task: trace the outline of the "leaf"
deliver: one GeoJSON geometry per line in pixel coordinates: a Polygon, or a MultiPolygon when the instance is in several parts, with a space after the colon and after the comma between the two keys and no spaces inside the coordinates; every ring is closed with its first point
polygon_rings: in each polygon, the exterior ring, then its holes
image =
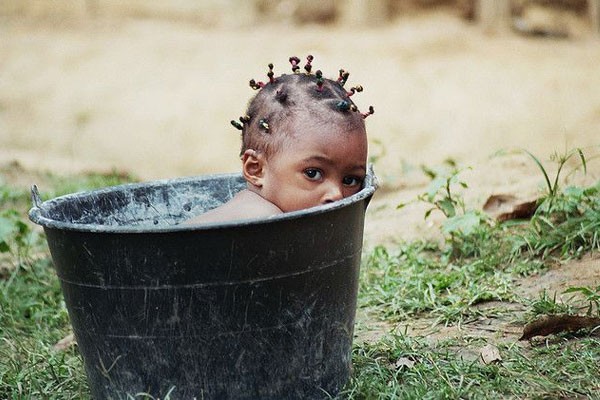
{"type": "Polygon", "coordinates": [[[455,216],[444,221],[443,226],[443,231],[446,233],[455,233],[460,232],[466,235],[473,233],[476,228],[480,226],[481,222],[481,217],[473,212],[468,212],[463,215],[455,216]]]}
{"type": "Polygon", "coordinates": [[[534,214],[537,208],[538,203],[538,199],[528,199],[526,200],[520,199],[513,195],[505,194],[500,194],[496,195],[492,195],[488,198],[483,206],[483,211],[499,222],[516,219],[522,219],[531,218],[534,214]]]}
{"type": "Polygon", "coordinates": [[[523,334],[519,340],[527,340],[536,336],[546,336],[551,334],[555,334],[567,331],[568,332],[574,332],[586,328],[590,328],[600,326],[600,318],[572,315],[546,315],[528,324],[524,327],[523,334]]]}
{"type": "Polygon", "coordinates": [[[9,218],[0,215],[0,253],[5,253],[10,251],[9,243],[13,238],[17,230],[14,221],[9,218]]]}
{"type": "Polygon", "coordinates": [[[415,361],[414,361],[409,358],[405,357],[401,357],[396,361],[395,366],[398,369],[406,368],[407,369],[413,368],[415,364],[415,361]]]}
{"type": "Polygon", "coordinates": [[[426,176],[432,180],[436,178],[438,174],[432,169],[427,167],[427,166],[422,165],[421,168],[421,169],[426,176]]]}
{"type": "Polygon", "coordinates": [[[6,240],[8,237],[13,235],[15,231],[15,225],[13,220],[9,218],[2,216],[0,216],[0,240],[6,240]]]}
{"type": "Polygon", "coordinates": [[[564,293],[570,293],[579,292],[589,297],[589,296],[594,295],[594,293],[590,288],[586,287],[570,287],[563,292],[564,293]]]}
{"type": "Polygon", "coordinates": [[[482,348],[480,352],[480,358],[482,362],[486,365],[496,362],[502,361],[502,357],[501,357],[499,349],[495,345],[491,344],[488,344],[482,348]]]}
{"type": "Polygon", "coordinates": [[[446,178],[442,177],[437,177],[432,180],[428,186],[426,194],[429,202],[433,202],[434,198],[441,188],[443,188],[446,184],[446,178]]]}
{"type": "Polygon", "coordinates": [[[456,214],[455,206],[451,199],[447,199],[449,198],[444,198],[436,203],[436,204],[446,217],[454,217],[456,214]]]}
{"type": "Polygon", "coordinates": [[[522,150],[529,155],[538,166],[540,169],[544,177],[550,196],[554,196],[553,189],[553,188],[546,170],[538,158],[536,157],[530,152],[526,150],[522,150]]]}
{"type": "Polygon", "coordinates": [[[53,350],[60,351],[62,351],[68,349],[68,348],[77,344],[76,340],[73,333],[66,335],[63,339],[62,339],[57,342],[53,347],[53,350]]]}
{"type": "Polygon", "coordinates": [[[401,209],[407,206],[408,203],[399,203],[396,207],[396,209],[401,209]]]}
{"type": "Polygon", "coordinates": [[[583,170],[585,175],[587,172],[587,165],[585,157],[582,150],[580,148],[576,148],[577,152],[582,162],[583,170]]]}

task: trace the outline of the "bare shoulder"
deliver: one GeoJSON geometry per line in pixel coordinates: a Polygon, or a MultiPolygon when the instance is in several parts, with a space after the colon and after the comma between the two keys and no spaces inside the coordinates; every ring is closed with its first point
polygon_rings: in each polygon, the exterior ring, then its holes
{"type": "Polygon", "coordinates": [[[283,213],[277,206],[255,193],[249,190],[243,190],[238,193],[228,202],[214,209],[208,211],[202,214],[185,221],[184,224],[198,224],[239,220],[267,217],[283,213]]]}

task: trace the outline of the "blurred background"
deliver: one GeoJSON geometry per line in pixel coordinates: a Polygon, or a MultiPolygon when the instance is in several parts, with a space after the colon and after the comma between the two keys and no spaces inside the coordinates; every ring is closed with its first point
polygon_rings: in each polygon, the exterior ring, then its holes
{"type": "Polygon", "coordinates": [[[542,156],[568,148],[600,145],[600,0],[347,0],[0,0],[0,162],[59,173],[116,170],[131,173],[143,180],[239,170],[239,132],[228,123],[242,115],[253,92],[248,85],[248,79],[266,80],[267,63],[274,62],[276,74],[291,72],[288,57],[315,55],[314,67],[335,78],[340,67],[350,71],[349,85],[361,84],[366,88],[355,100],[362,110],[373,104],[377,113],[367,120],[371,155],[378,173],[392,182],[411,166],[437,164],[448,158],[467,163],[477,162],[499,152],[525,148],[542,156]]]}

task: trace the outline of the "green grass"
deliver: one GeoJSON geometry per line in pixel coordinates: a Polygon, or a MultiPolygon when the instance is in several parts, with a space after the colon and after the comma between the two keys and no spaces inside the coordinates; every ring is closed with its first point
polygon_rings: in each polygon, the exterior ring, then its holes
{"type": "Polygon", "coordinates": [[[75,348],[67,351],[54,351],[52,346],[70,332],[68,316],[57,279],[47,255],[37,259],[21,262],[0,284],[0,326],[2,327],[0,347],[0,389],[0,399],[26,399],[47,398],[80,399],[86,396],[87,388],[82,368],[82,360],[75,348]]]}
{"type": "MultiPolygon", "coordinates": [[[[600,250],[600,183],[588,188],[570,187],[560,189],[558,177],[566,161],[576,153],[586,163],[580,150],[555,158],[560,165],[553,183],[540,161],[535,159],[549,186],[531,220],[496,223],[478,211],[468,209],[455,188],[468,188],[459,178],[461,170],[451,163],[438,170],[424,169],[432,183],[417,200],[431,205],[425,217],[436,211],[446,217],[440,228],[444,238],[444,243],[421,241],[400,244],[392,248],[378,246],[365,256],[360,284],[359,306],[380,320],[408,325],[420,320],[436,326],[464,326],[476,321],[504,320],[505,324],[521,327],[537,315],[558,314],[577,314],[600,315],[600,287],[573,287],[564,292],[583,295],[566,302],[556,300],[556,294],[540,293],[538,298],[523,298],[514,291],[521,277],[542,273],[553,265],[600,250]],[[476,307],[490,301],[501,302],[495,307],[476,307]],[[518,312],[507,305],[518,303],[526,311],[518,312]]],[[[533,398],[600,398],[600,376],[596,371],[600,353],[598,335],[581,332],[582,338],[561,334],[553,336],[544,344],[530,346],[516,340],[521,335],[514,335],[511,343],[501,339],[499,329],[491,336],[482,331],[474,335],[465,333],[437,342],[428,340],[426,331],[409,335],[391,331],[378,342],[356,343],[353,356],[355,373],[345,395],[355,399],[533,398]],[[497,344],[502,356],[502,362],[486,365],[476,357],[462,357],[466,349],[480,348],[488,342],[497,344]]]]}
{"type": "MultiPolygon", "coordinates": [[[[597,371],[600,349],[598,335],[589,332],[553,335],[545,341],[521,342],[503,337],[501,330],[463,329],[459,335],[429,337],[428,332],[445,327],[469,326],[478,321],[503,321],[517,329],[536,315],[583,312],[599,316],[600,287],[575,287],[568,291],[580,297],[568,303],[557,301],[556,294],[543,292],[533,298],[522,298],[515,291],[516,284],[524,277],[540,274],[557,263],[600,250],[598,227],[600,208],[600,185],[584,188],[560,188],[555,184],[549,197],[543,198],[533,220],[496,223],[477,211],[470,210],[455,192],[455,187],[468,188],[459,178],[460,170],[451,164],[445,172],[427,171],[433,182],[419,201],[429,202],[432,212],[442,212],[446,219],[440,228],[443,242],[416,241],[385,247],[376,247],[364,255],[359,292],[359,305],[371,318],[383,320],[389,325],[425,322],[431,330],[410,333],[391,330],[377,340],[355,342],[353,353],[353,374],[341,397],[355,399],[459,399],[524,398],[532,399],[563,398],[600,399],[600,376],[597,371]],[[502,360],[485,365],[479,358],[480,349],[491,343],[498,347],[502,360]],[[514,313],[514,308],[503,308],[503,304],[518,305],[522,311],[514,313]],[[485,307],[491,300],[500,306],[485,307]]],[[[82,399],[90,398],[82,361],[76,347],[54,351],[53,345],[70,333],[69,319],[43,234],[27,221],[26,213],[30,206],[29,189],[9,184],[0,179],[0,351],[0,399],[82,399]]],[[[116,174],[104,175],[91,174],[77,177],[44,176],[43,199],[66,193],[132,181],[131,177],[116,174]]]]}
{"type": "MultiPolygon", "coordinates": [[[[81,357],[74,347],[59,352],[52,347],[70,332],[69,319],[60,288],[43,235],[27,219],[27,212],[31,205],[28,189],[11,185],[0,179],[0,250],[0,399],[81,399],[90,398],[81,357]]],[[[116,174],[91,174],[73,177],[43,176],[50,188],[42,197],[47,198],[76,191],[127,182],[129,177],[116,174]]]]}
{"type": "Polygon", "coordinates": [[[347,396],[356,399],[473,399],[524,398],[530,399],[581,398],[597,399],[600,391],[600,377],[597,373],[597,363],[600,356],[600,340],[589,337],[576,340],[566,337],[551,343],[541,345],[527,351],[519,344],[498,344],[502,360],[487,365],[478,360],[478,351],[487,344],[484,338],[451,339],[433,344],[423,338],[416,338],[403,335],[390,335],[379,342],[355,346],[353,358],[355,373],[346,392],[347,396]],[[411,364],[407,365],[405,360],[410,360],[411,364]]]}
{"type": "Polygon", "coordinates": [[[436,322],[447,325],[458,323],[482,314],[474,305],[489,301],[515,301],[511,288],[513,279],[511,274],[497,269],[496,262],[477,259],[465,263],[451,262],[444,262],[441,251],[431,244],[417,242],[402,246],[394,253],[383,247],[376,247],[364,264],[360,290],[360,305],[378,313],[386,320],[395,322],[419,316],[424,314],[436,318],[436,322]]]}

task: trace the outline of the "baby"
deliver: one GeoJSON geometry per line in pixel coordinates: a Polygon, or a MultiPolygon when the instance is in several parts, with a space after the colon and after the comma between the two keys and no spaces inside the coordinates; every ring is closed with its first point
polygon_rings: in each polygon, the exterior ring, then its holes
{"type": "Polygon", "coordinates": [[[241,191],[225,204],[185,222],[195,224],[265,217],[333,202],[357,193],[361,188],[366,175],[367,151],[367,139],[364,119],[375,111],[372,106],[367,113],[360,113],[350,97],[355,93],[363,90],[361,86],[343,89],[349,74],[342,69],[337,80],[324,78],[321,71],[311,74],[313,57],[309,55],[301,73],[298,57],[290,57],[293,73],[274,77],[273,65],[269,64],[268,83],[250,81],[250,87],[260,91],[251,99],[246,115],[231,123],[242,132],[241,158],[243,175],[247,183],[247,188],[241,191]]]}

